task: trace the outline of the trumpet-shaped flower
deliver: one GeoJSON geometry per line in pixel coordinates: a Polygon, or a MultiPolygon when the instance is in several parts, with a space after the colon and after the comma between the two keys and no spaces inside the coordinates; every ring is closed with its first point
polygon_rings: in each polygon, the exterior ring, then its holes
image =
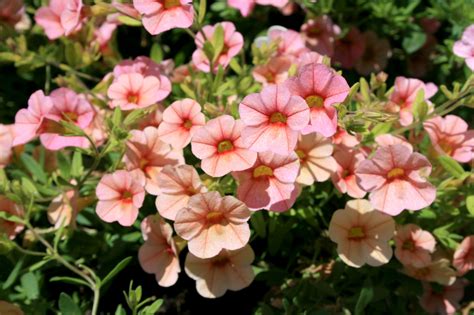
{"type": "Polygon", "coordinates": [[[265,86],[269,84],[279,84],[284,82],[289,76],[288,72],[292,64],[291,59],[284,57],[275,57],[271,59],[267,64],[263,65],[256,66],[252,72],[253,77],[256,81],[261,83],[265,86]]]}
{"type": "Polygon", "coordinates": [[[358,150],[351,149],[343,146],[338,146],[335,151],[333,156],[337,164],[336,172],[333,172],[331,177],[334,185],[341,193],[346,193],[350,196],[354,198],[363,198],[366,193],[358,184],[356,179],[355,170],[357,167],[365,158],[364,154],[358,150]]]}
{"type": "Polygon", "coordinates": [[[454,315],[460,307],[460,302],[464,295],[464,289],[468,282],[462,279],[458,279],[451,285],[445,286],[441,291],[433,289],[430,283],[423,283],[424,292],[420,299],[420,304],[427,313],[431,314],[450,315],[454,315]]]}
{"type": "Polygon", "coordinates": [[[461,243],[456,250],[454,254],[453,261],[453,266],[458,270],[459,274],[463,275],[469,271],[474,269],[474,235],[466,237],[461,243]]]}
{"type": "Polygon", "coordinates": [[[395,257],[404,265],[412,265],[418,268],[423,267],[431,263],[431,255],[435,249],[436,241],[432,234],[427,231],[422,230],[420,227],[414,224],[408,224],[397,228],[395,239],[395,257]]]}
{"type": "MultiPolygon", "coordinates": [[[[19,223],[0,218],[0,235],[5,234],[12,241],[16,236],[18,234],[24,229],[24,225],[19,223]]],[[[6,212],[7,214],[19,217],[23,217],[24,211],[22,207],[11,200],[4,196],[0,195],[0,212],[6,212]]]]}
{"type": "Polygon", "coordinates": [[[35,15],[35,22],[42,27],[50,40],[53,40],[65,35],[66,36],[81,29],[82,25],[82,11],[83,5],[82,0],[51,0],[48,6],[39,8],[35,15]]]}
{"type": "Polygon", "coordinates": [[[405,146],[411,150],[413,150],[413,146],[404,138],[401,136],[394,136],[390,134],[382,134],[377,136],[376,135],[375,142],[380,146],[388,146],[393,145],[400,144],[405,146]]]}
{"type": "Polygon", "coordinates": [[[450,267],[450,263],[448,259],[441,258],[421,267],[416,267],[412,265],[405,265],[403,272],[409,276],[418,280],[423,281],[436,282],[443,285],[447,286],[451,285],[455,282],[456,278],[456,272],[450,267]]]}
{"type": "Polygon", "coordinates": [[[0,124],[0,169],[5,167],[9,164],[12,154],[12,148],[14,136],[13,131],[14,133],[14,125],[4,125],[0,124]]]}
{"type": "Polygon", "coordinates": [[[0,21],[6,22],[12,26],[14,26],[21,21],[25,14],[25,6],[22,0],[0,0],[0,21]]]}
{"type": "Polygon", "coordinates": [[[467,65],[470,69],[474,71],[474,23],[465,29],[460,40],[454,43],[453,50],[454,54],[462,58],[464,58],[467,65]]]}
{"type": "Polygon", "coordinates": [[[320,54],[325,55],[331,57],[334,53],[334,48],[335,38],[339,35],[341,31],[340,27],[333,23],[330,17],[326,15],[322,15],[314,19],[309,20],[301,26],[301,31],[306,41],[307,46],[312,50],[320,54]]]}

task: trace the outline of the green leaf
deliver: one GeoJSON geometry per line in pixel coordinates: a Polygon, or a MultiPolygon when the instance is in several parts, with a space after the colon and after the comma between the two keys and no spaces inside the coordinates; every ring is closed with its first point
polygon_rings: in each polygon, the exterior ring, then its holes
{"type": "Polygon", "coordinates": [[[17,216],[12,215],[8,213],[5,211],[0,211],[0,219],[17,223],[23,224],[25,223],[23,219],[17,216]]]}
{"type": "Polygon", "coordinates": [[[403,38],[402,45],[403,49],[409,54],[411,54],[415,52],[421,48],[425,43],[427,38],[425,33],[421,31],[415,31],[410,34],[410,35],[403,38]]]}
{"type": "Polygon", "coordinates": [[[130,112],[124,120],[123,124],[126,126],[129,126],[133,124],[139,120],[139,119],[144,117],[149,113],[148,109],[139,109],[131,112],[130,112]]]}
{"type": "Polygon", "coordinates": [[[164,300],[162,299],[158,299],[152,304],[143,309],[142,314],[154,314],[158,312],[164,302],[164,300]]]}
{"type": "Polygon", "coordinates": [[[215,28],[211,41],[214,50],[213,53],[213,59],[212,57],[213,62],[217,61],[224,47],[224,29],[222,25],[218,24],[215,28]]]}
{"type": "Polygon", "coordinates": [[[65,45],[65,55],[67,63],[73,68],[77,67],[82,63],[82,59],[84,54],[84,50],[83,48],[79,42],[67,41],[65,45]]]}
{"type": "Polygon", "coordinates": [[[35,275],[34,273],[30,272],[25,274],[20,278],[20,279],[23,290],[29,300],[35,300],[39,295],[39,289],[38,280],[35,275]]]}
{"type": "Polygon", "coordinates": [[[10,286],[14,284],[19,274],[24,262],[24,257],[21,257],[16,264],[10,273],[8,277],[4,283],[3,282],[2,289],[4,290],[8,289],[10,286]]]}
{"type": "Polygon", "coordinates": [[[120,15],[118,18],[119,21],[123,24],[128,25],[126,26],[131,26],[138,27],[142,25],[141,21],[135,19],[131,17],[123,15],[120,15]]]}
{"type": "Polygon", "coordinates": [[[89,283],[82,279],[78,278],[69,277],[65,276],[58,276],[50,279],[50,282],[62,282],[66,283],[71,284],[82,286],[86,286],[90,287],[89,283]]]}
{"type": "Polygon", "coordinates": [[[27,196],[31,196],[38,195],[38,191],[32,181],[25,177],[21,178],[21,184],[22,192],[27,196]]]}
{"type": "Polygon", "coordinates": [[[65,154],[59,151],[58,151],[57,155],[58,167],[60,171],[61,176],[66,180],[70,179],[70,169],[71,165],[69,157],[65,154]]]}
{"type": "Polygon", "coordinates": [[[360,315],[365,314],[364,310],[367,306],[372,300],[374,296],[374,292],[370,279],[365,282],[364,286],[361,291],[355,307],[355,315],[360,315]]]}
{"type": "Polygon", "coordinates": [[[251,223],[252,227],[260,238],[265,238],[266,234],[266,225],[265,220],[264,220],[262,211],[257,211],[252,214],[250,221],[251,221],[251,223]]]}
{"type": "Polygon", "coordinates": [[[23,153],[20,158],[22,162],[27,169],[31,174],[33,178],[44,184],[45,183],[47,182],[47,176],[44,171],[43,169],[36,160],[34,160],[31,156],[24,153],[23,153]]]}
{"type": "Polygon", "coordinates": [[[158,43],[153,43],[153,44],[151,47],[150,54],[150,58],[157,63],[160,63],[163,59],[163,51],[158,43]]]}
{"type": "Polygon", "coordinates": [[[70,296],[63,292],[60,295],[58,304],[59,306],[59,310],[65,315],[81,315],[83,314],[80,308],[79,307],[70,296]]]}
{"type": "Polygon", "coordinates": [[[188,86],[184,84],[180,84],[180,87],[181,89],[186,95],[187,96],[193,99],[195,99],[197,98],[196,95],[192,89],[188,86]]]}
{"type": "Polygon", "coordinates": [[[115,310],[115,315],[127,315],[127,314],[122,305],[120,303],[117,307],[116,312],[115,310]]]}
{"type": "Polygon", "coordinates": [[[466,201],[466,207],[470,214],[474,216],[474,195],[469,195],[471,196],[467,196],[466,201]]]}
{"type": "Polygon", "coordinates": [[[74,153],[72,161],[71,174],[74,177],[78,177],[82,175],[83,171],[83,166],[82,155],[81,153],[76,151],[74,153]]]}
{"type": "Polygon", "coordinates": [[[115,268],[111,271],[109,273],[102,281],[102,285],[103,285],[110,281],[121,271],[129,264],[132,259],[132,257],[127,257],[117,264],[115,268]]]}
{"type": "Polygon", "coordinates": [[[463,178],[465,172],[461,165],[456,161],[449,156],[445,155],[442,155],[437,158],[439,162],[445,170],[453,176],[457,178],[463,178]]]}
{"type": "Polygon", "coordinates": [[[239,75],[241,75],[243,71],[242,67],[240,65],[237,60],[238,59],[233,58],[230,62],[230,66],[235,73],[239,75]]]}
{"type": "Polygon", "coordinates": [[[204,20],[206,13],[207,1],[205,0],[201,0],[199,6],[198,23],[201,24],[204,20]]]}
{"type": "Polygon", "coordinates": [[[369,85],[366,79],[364,78],[360,78],[360,92],[362,96],[363,101],[368,102],[370,101],[370,90],[369,85]]]}

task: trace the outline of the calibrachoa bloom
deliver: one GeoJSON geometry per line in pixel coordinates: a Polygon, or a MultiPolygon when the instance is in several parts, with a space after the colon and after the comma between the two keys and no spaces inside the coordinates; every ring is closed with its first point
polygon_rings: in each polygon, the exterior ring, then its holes
{"type": "Polygon", "coordinates": [[[140,264],[144,271],[151,274],[155,274],[156,280],[160,286],[167,287],[174,285],[178,279],[178,276],[181,270],[179,263],[178,250],[172,236],[173,230],[171,226],[158,216],[149,215],[142,221],[141,226],[142,235],[145,242],[140,248],[138,254],[140,264]]]}
{"type": "Polygon", "coordinates": [[[424,127],[430,138],[433,148],[440,154],[445,154],[450,156],[459,162],[464,163],[471,161],[474,157],[474,130],[468,130],[468,125],[464,120],[457,116],[453,115],[448,115],[444,117],[438,116],[424,122],[424,127]]]}
{"type": "Polygon", "coordinates": [[[43,123],[47,115],[53,106],[51,98],[44,95],[43,91],[40,90],[33,93],[28,100],[28,108],[19,110],[15,116],[14,135],[13,145],[15,146],[27,143],[41,134],[43,127],[43,123]]]}
{"type": "Polygon", "coordinates": [[[347,202],[344,209],[337,210],[333,215],[329,225],[329,236],[332,241],[338,244],[337,249],[340,258],[349,266],[358,268],[366,264],[373,266],[379,266],[388,262],[392,256],[392,250],[388,242],[393,237],[395,229],[395,222],[391,217],[375,210],[367,200],[363,199],[355,199],[347,202]]]}
{"type": "Polygon", "coordinates": [[[286,56],[292,58],[298,58],[302,54],[309,51],[305,44],[304,40],[300,33],[293,30],[290,30],[280,26],[271,26],[268,31],[268,38],[267,40],[269,43],[274,42],[278,42],[277,51],[277,56],[286,56]]]}
{"type": "Polygon", "coordinates": [[[12,149],[14,134],[13,125],[4,125],[0,124],[0,168],[3,168],[9,164],[12,154],[12,149]]]}
{"type": "Polygon", "coordinates": [[[325,58],[324,57],[324,56],[312,51],[307,52],[303,53],[298,57],[297,63],[297,66],[298,70],[307,65],[312,64],[316,64],[323,63],[325,58]]]}
{"type": "Polygon", "coordinates": [[[190,142],[192,137],[200,127],[205,124],[205,117],[201,110],[201,106],[194,100],[187,98],[182,100],[176,101],[164,110],[161,123],[158,129],[158,135],[162,141],[172,145],[174,148],[181,149],[187,146],[190,142]]]}
{"type": "Polygon", "coordinates": [[[315,133],[313,134],[305,135],[300,137],[295,150],[300,160],[300,172],[296,180],[297,183],[305,185],[312,185],[315,181],[320,182],[327,180],[336,169],[337,168],[337,164],[335,160],[332,156],[333,150],[333,146],[330,139],[324,137],[319,134],[315,133]]]}
{"type": "Polygon", "coordinates": [[[344,129],[338,126],[336,133],[332,136],[332,140],[334,144],[344,147],[348,148],[352,148],[360,144],[358,137],[349,133],[344,129]]]}
{"type": "Polygon", "coordinates": [[[295,183],[299,169],[299,158],[293,151],[288,155],[279,155],[267,151],[258,154],[257,160],[251,168],[240,172],[232,173],[239,183],[237,191],[237,197],[241,200],[252,210],[265,209],[278,212],[286,211],[293,205],[299,192],[295,183]]]}
{"type": "Polygon", "coordinates": [[[423,283],[424,292],[420,299],[420,304],[427,313],[431,314],[450,315],[454,315],[460,307],[459,301],[460,302],[464,295],[464,288],[468,283],[463,279],[457,279],[452,285],[446,286],[440,291],[432,288],[431,284],[427,283],[423,283]]]}
{"type": "Polygon", "coordinates": [[[399,144],[405,146],[411,150],[413,150],[413,146],[404,138],[401,136],[394,136],[390,134],[383,134],[376,136],[375,141],[379,146],[387,146],[399,144]]]}
{"type": "Polygon", "coordinates": [[[341,32],[340,27],[333,23],[330,17],[326,15],[322,15],[314,19],[311,19],[301,26],[301,31],[306,41],[307,46],[318,53],[324,55],[331,57],[334,52],[334,45],[335,39],[341,32]]]}
{"type": "Polygon", "coordinates": [[[256,81],[261,83],[265,86],[269,84],[279,84],[284,82],[288,77],[288,72],[292,64],[291,59],[284,57],[275,57],[271,59],[267,64],[263,65],[256,66],[252,72],[253,77],[256,81]]]}
{"type": "MultiPolygon", "coordinates": [[[[0,235],[5,234],[12,241],[16,236],[18,234],[24,229],[24,225],[22,224],[0,218],[0,235]]],[[[0,195],[0,211],[5,212],[10,215],[21,217],[23,216],[24,211],[22,207],[11,200],[4,196],[0,195]]]]}
{"type": "Polygon", "coordinates": [[[462,58],[464,58],[467,65],[470,69],[474,71],[474,23],[464,30],[462,37],[459,41],[455,42],[453,49],[454,54],[462,58]]]}
{"type": "Polygon", "coordinates": [[[49,39],[53,40],[65,35],[66,36],[81,29],[82,25],[82,19],[81,12],[83,7],[82,0],[51,0],[48,6],[39,8],[35,15],[35,22],[42,27],[49,39]]]}
{"type": "Polygon", "coordinates": [[[157,129],[152,127],[148,127],[143,130],[131,130],[131,138],[127,141],[125,154],[123,159],[125,163],[127,170],[132,171],[139,170],[146,176],[146,191],[151,194],[155,195],[159,195],[159,184],[157,176],[163,167],[167,165],[175,165],[184,163],[184,159],[182,150],[174,149],[168,144],[161,141],[157,129]]]}
{"type": "Polygon", "coordinates": [[[289,0],[227,0],[228,5],[239,10],[241,14],[245,17],[249,15],[253,10],[256,4],[263,5],[269,5],[281,8],[288,4],[289,0]]]}
{"type": "Polygon", "coordinates": [[[160,186],[160,193],[156,199],[156,207],[161,216],[170,220],[175,220],[176,214],[183,208],[187,207],[190,197],[196,194],[206,192],[207,188],[203,185],[195,168],[191,166],[187,165],[172,166],[166,165],[158,175],[156,179],[160,186]]]}
{"type": "Polygon", "coordinates": [[[456,250],[454,254],[453,261],[453,265],[458,271],[462,275],[469,271],[474,269],[474,235],[465,237],[461,243],[456,250]]]}
{"type": "Polygon", "coordinates": [[[318,132],[327,137],[333,136],[337,129],[337,112],[333,105],[344,101],[349,92],[350,88],[345,79],[323,64],[311,64],[305,66],[299,70],[298,76],[287,80],[286,85],[292,94],[300,96],[305,99],[307,107],[311,110],[310,124],[302,130],[303,134],[318,132]]]}
{"type": "Polygon", "coordinates": [[[414,224],[407,224],[397,228],[395,239],[395,257],[404,265],[412,265],[418,268],[428,265],[431,261],[431,254],[435,251],[436,240],[430,232],[422,230],[420,227],[414,224]]]}
{"type": "Polygon", "coordinates": [[[21,21],[25,13],[25,8],[23,0],[0,0],[0,20],[9,24],[13,26],[21,21]]]}
{"type": "Polygon", "coordinates": [[[244,40],[242,35],[238,32],[237,32],[234,24],[230,22],[222,22],[214,25],[208,25],[203,27],[201,32],[196,35],[195,42],[198,49],[193,53],[192,58],[193,64],[200,70],[206,72],[210,72],[211,62],[206,55],[203,49],[206,39],[212,42],[218,27],[222,28],[224,33],[224,39],[223,47],[218,57],[213,62],[213,67],[212,72],[217,72],[219,65],[225,68],[228,66],[232,58],[238,54],[243,47],[244,40]],[[205,38],[203,35],[204,32],[205,38]]]}
{"type": "Polygon", "coordinates": [[[355,64],[355,68],[357,72],[363,75],[368,75],[373,72],[376,73],[382,71],[387,66],[388,59],[391,55],[390,44],[388,40],[384,39],[378,38],[375,32],[371,31],[367,31],[361,35],[364,37],[365,47],[364,52],[360,58],[355,64]]]}
{"type": "Polygon", "coordinates": [[[143,130],[147,127],[153,127],[158,128],[161,123],[163,119],[163,114],[164,108],[162,105],[158,104],[155,109],[152,110],[151,113],[139,120],[137,129],[142,130],[143,130]]]}
{"type": "Polygon", "coordinates": [[[341,193],[345,193],[354,198],[363,198],[366,193],[358,184],[356,179],[355,170],[357,167],[365,158],[364,154],[360,151],[341,146],[336,147],[336,148],[333,156],[337,164],[336,170],[332,173],[331,178],[334,185],[341,193]]]}
{"type": "Polygon", "coordinates": [[[97,186],[96,193],[98,200],[96,208],[97,215],[104,221],[110,223],[116,221],[123,226],[130,226],[137,220],[139,209],[143,204],[145,193],[144,187],[145,181],[144,177],[138,172],[133,173],[123,170],[119,170],[111,174],[104,175],[97,186]]]}
{"type": "Polygon", "coordinates": [[[404,272],[411,277],[423,281],[436,282],[443,285],[451,285],[455,282],[456,278],[456,273],[450,266],[450,261],[447,259],[441,258],[421,267],[417,267],[410,265],[405,265],[404,272]]]}
{"type": "Polygon", "coordinates": [[[223,249],[234,250],[242,248],[248,243],[250,236],[250,228],[247,222],[250,217],[250,211],[242,202],[231,196],[227,196],[221,197],[218,192],[207,192],[192,196],[189,200],[188,206],[180,210],[176,216],[174,226],[176,231],[179,236],[188,241],[188,250],[194,255],[200,258],[210,258],[216,256],[223,249]]]}
{"type": "Polygon", "coordinates": [[[372,158],[361,162],[355,171],[359,186],[364,190],[370,193],[369,200],[376,209],[391,215],[397,215],[405,209],[412,210],[420,210],[430,205],[436,199],[436,188],[427,181],[423,176],[427,176],[431,171],[431,163],[422,155],[414,152],[407,147],[400,144],[391,146],[381,147],[377,150],[372,158]]]}
{"type": "Polygon", "coordinates": [[[192,0],[133,0],[133,4],[135,8],[142,16],[142,22],[145,29],[152,35],[156,35],[174,28],[188,28],[193,24],[194,12],[192,0]]]}
{"type": "Polygon", "coordinates": [[[196,289],[201,296],[208,298],[215,298],[223,296],[227,290],[237,291],[249,286],[252,282],[255,276],[251,264],[255,258],[253,250],[248,244],[243,248],[235,250],[222,250],[217,256],[206,259],[202,259],[189,252],[186,258],[185,267],[186,274],[196,281],[196,289]]]}
{"type": "Polygon", "coordinates": [[[299,132],[303,128],[308,124],[309,118],[309,110],[305,102],[301,97],[291,95],[290,91],[283,85],[273,85],[265,87],[260,93],[250,94],[243,99],[239,106],[239,110],[240,116],[245,126],[242,131],[242,137],[244,144],[249,146],[249,149],[258,152],[271,151],[278,154],[287,155],[295,148],[299,132]]]}
{"type": "Polygon", "coordinates": [[[51,203],[48,208],[48,219],[50,223],[54,224],[55,228],[60,228],[62,225],[67,226],[75,227],[77,214],[86,206],[92,201],[90,197],[80,197],[79,193],[77,189],[70,189],[53,199],[51,203]]]}
{"type": "Polygon", "coordinates": [[[119,107],[123,110],[129,110],[145,108],[154,104],[161,100],[165,97],[160,89],[160,81],[154,76],[144,76],[138,73],[129,73],[120,75],[109,88],[107,94],[111,100],[109,104],[111,108],[119,107]]]}
{"type": "Polygon", "coordinates": [[[400,116],[400,123],[402,126],[406,126],[412,123],[414,118],[413,115],[413,105],[417,95],[421,89],[424,91],[424,100],[426,101],[434,95],[437,91],[437,87],[431,83],[425,84],[420,80],[411,78],[397,77],[394,84],[394,90],[390,97],[390,101],[388,105],[390,111],[398,112],[400,116]]]}
{"type": "Polygon", "coordinates": [[[201,167],[204,172],[213,177],[221,177],[233,171],[240,171],[250,168],[254,163],[257,157],[257,153],[249,150],[242,140],[241,136],[243,125],[241,120],[236,120],[228,115],[223,115],[207,122],[205,126],[197,130],[192,140],[192,151],[195,156],[201,159],[201,167]]]}
{"type": "Polygon", "coordinates": [[[365,39],[360,32],[356,27],[351,27],[348,33],[342,38],[338,39],[335,43],[334,54],[333,58],[336,63],[340,63],[343,68],[349,69],[353,67],[356,62],[360,59],[363,54],[365,50],[365,39]]]}
{"type": "Polygon", "coordinates": [[[0,314],[11,315],[24,315],[24,312],[17,306],[6,301],[1,301],[0,299],[0,314]]]}

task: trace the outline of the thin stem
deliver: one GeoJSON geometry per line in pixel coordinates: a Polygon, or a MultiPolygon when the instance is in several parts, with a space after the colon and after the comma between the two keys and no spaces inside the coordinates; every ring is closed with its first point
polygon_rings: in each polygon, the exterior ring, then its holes
{"type": "Polygon", "coordinates": [[[34,251],[29,250],[25,249],[18,245],[19,244],[14,243],[15,245],[15,249],[22,253],[26,255],[37,256],[41,256],[43,257],[47,255],[46,253],[34,251]]]}

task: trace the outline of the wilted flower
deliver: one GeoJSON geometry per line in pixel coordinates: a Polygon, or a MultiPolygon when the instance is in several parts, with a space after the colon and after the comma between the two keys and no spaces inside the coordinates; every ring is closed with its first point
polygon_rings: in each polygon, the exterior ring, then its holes
{"type": "Polygon", "coordinates": [[[448,259],[441,258],[421,267],[417,267],[410,265],[404,265],[404,272],[409,276],[422,281],[436,282],[445,286],[451,285],[455,282],[456,278],[456,272],[450,267],[450,263],[448,259]]]}
{"type": "Polygon", "coordinates": [[[420,227],[414,224],[407,224],[397,228],[395,239],[395,257],[404,265],[412,265],[418,268],[428,265],[431,261],[431,254],[435,251],[436,240],[430,232],[422,230],[420,227]]]}
{"type": "Polygon", "coordinates": [[[460,307],[459,301],[463,298],[464,294],[464,288],[468,282],[463,279],[457,279],[453,284],[443,287],[442,291],[437,290],[433,289],[432,285],[428,283],[423,283],[424,292],[420,299],[420,304],[427,313],[431,314],[450,315],[454,315],[460,307]]]}
{"type": "Polygon", "coordinates": [[[374,210],[370,203],[364,199],[355,199],[347,202],[345,209],[337,210],[333,215],[329,225],[329,236],[332,241],[338,243],[337,250],[340,258],[349,266],[358,268],[366,264],[373,266],[379,266],[388,262],[392,256],[392,250],[388,242],[393,237],[395,228],[394,220],[389,216],[374,210]]]}
{"type": "Polygon", "coordinates": [[[301,31],[306,41],[307,46],[314,51],[320,54],[329,56],[330,58],[334,52],[334,45],[335,39],[341,32],[340,27],[334,24],[330,17],[326,15],[322,15],[314,19],[311,19],[301,26],[301,31]]]}
{"type": "MultiPolygon", "coordinates": [[[[16,236],[18,234],[24,229],[24,225],[22,224],[0,218],[0,235],[5,234],[12,241],[16,236]]],[[[5,196],[0,195],[0,211],[5,212],[10,215],[21,217],[23,216],[24,212],[23,208],[5,196]]]]}
{"type": "Polygon", "coordinates": [[[252,282],[255,276],[251,264],[255,258],[253,250],[248,244],[243,248],[235,250],[223,250],[216,256],[211,258],[205,259],[198,258],[190,252],[187,256],[185,263],[185,270],[188,276],[196,281],[196,289],[201,296],[208,298],[216,298],[224,295],[227,290],[237,291],[249,286],[252,282]]]}
{"type": "Polygon", "coordinates": [[[0,21],[4,22],[13,26],[14,26],[21,21],[25,13],[25,8],[23,0],[0,0],[0,21]]]}
{"type": "Polygon", "coordinates": [[[465,29],[462,35],[462,38],[454,44],[453,49],[454,54],[462,58],[464,58],[467,65],[470,69],[474,71],[474,23],[465,29]]]}
{"type": "Polygon", "coordinates": [[[461,243],[456,250],[454,254],[453,261],[453,265],[458,271],[462,275],[469,271],[474,269],[474,235],[465,237],[461,243]]]}

